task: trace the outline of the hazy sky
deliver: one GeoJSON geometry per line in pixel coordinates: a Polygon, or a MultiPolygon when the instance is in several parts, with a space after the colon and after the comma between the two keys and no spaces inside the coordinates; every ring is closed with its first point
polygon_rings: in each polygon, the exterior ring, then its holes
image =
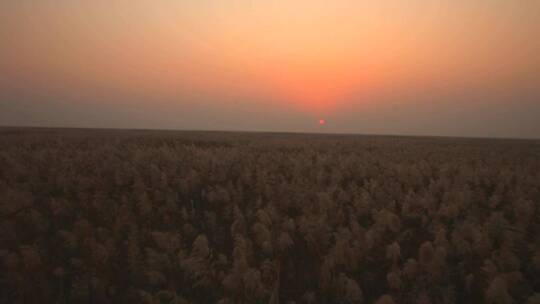
{"type": "Polygon", "coordinates": [[[0,4],[0,125],[243,130],[475,136],[540,137],[540,0],[394,0],[275,1],[219,0],[180,1],[176,0],[2,0],[0,4]],[[326,119],[327,125],[318,125],[319,118],[326,119]]]}

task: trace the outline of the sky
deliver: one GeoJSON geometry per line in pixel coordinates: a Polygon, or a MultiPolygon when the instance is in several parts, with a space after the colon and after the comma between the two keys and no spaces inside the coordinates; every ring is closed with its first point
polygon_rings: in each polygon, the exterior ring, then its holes
{"type": "Polygon", "coordinates": [[[393,0],[336,0],[332,1],[302,0],[204,0],[190,1],[168,0],[0,0],[0,126],[75,127],[306,132],[540,138],[540,1],[532,0],[393,0]]]}

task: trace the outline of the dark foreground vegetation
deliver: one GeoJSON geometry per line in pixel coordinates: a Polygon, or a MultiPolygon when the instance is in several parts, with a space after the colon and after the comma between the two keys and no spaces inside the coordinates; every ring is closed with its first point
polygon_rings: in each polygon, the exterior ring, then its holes
{"type": "Polygon", "coordinates": [[[540,303],[540,141],[469,139],[194,132],[29,129],[0,128],[0,303],[531,303],[540,303]]]}

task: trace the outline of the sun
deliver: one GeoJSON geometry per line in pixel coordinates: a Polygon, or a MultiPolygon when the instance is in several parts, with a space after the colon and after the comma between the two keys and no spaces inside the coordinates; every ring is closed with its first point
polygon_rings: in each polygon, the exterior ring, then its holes
{"type": "Polygon", "coordinates": [[[319,125],[325,125],[326,124],[326,120],[324,119],[319,119],[319,125]]]}

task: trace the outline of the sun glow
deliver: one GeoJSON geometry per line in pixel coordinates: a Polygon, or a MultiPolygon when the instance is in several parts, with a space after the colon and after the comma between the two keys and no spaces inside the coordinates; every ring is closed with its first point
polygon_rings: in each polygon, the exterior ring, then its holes
{"type": "Polygon", "coordinates": [[[319,117],[366,109],[368,104],[374,108],[390,101],[407,103],[404,97],[425,95],[428,100],[442,99],[452,89],[463,92],[479,88],[489,92],[495,90],[518,91],[518,85],[536,83],[540,69],[539,52],[537,14],[540,2],[500,1],[451,2],[439,0],[383,1],[324,1],[320,0],[276,1],[177,1],[79,0],[54,2],[30,0],[26,1],[4,1],[0,5],[0,38],[5,46],[0,57],[0,92],[5,86],[46,95],[59,95],[58,99],[86,100],[79,103],[95,103],[108,98],[114,104],[139,102],[163,112],[175,107],[185,113],[195,109],[238,109],[230,113],[264,113],[267,109],[309,116],[312,121],[319,117]]]}

